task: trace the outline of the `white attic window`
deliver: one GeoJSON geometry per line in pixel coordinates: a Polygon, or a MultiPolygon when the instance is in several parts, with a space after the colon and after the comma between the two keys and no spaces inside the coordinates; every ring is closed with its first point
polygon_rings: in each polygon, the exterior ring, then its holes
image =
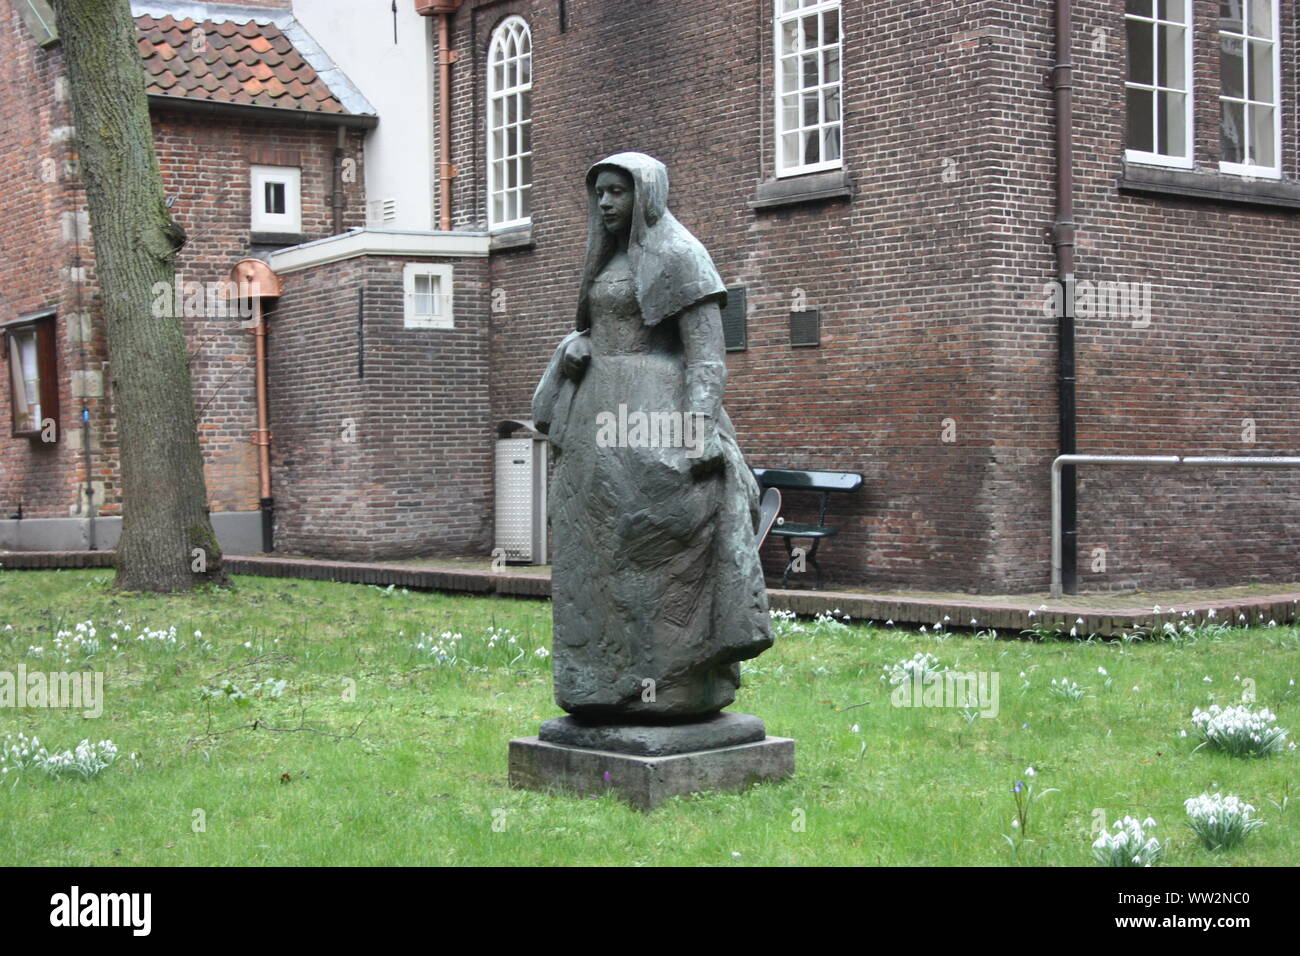
{"type": "Polygon", "coordinates": [[[302,232],[301,215],[301,169],[294,167],[283,167],[254,165],[250,167],[251,209],[251,230],[255,232],[296,234],[302,232]]]}

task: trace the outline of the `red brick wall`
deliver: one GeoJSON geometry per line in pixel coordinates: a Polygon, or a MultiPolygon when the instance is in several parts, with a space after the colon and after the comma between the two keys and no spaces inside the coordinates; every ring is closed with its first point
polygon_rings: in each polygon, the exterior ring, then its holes
{"type": "MultiPolygon", "coordinates": [[[[293,165],[301,167],[302,231],[306,241],[334,234],[331,196],[335,134],[333,130],[204,117],[169,111],[155,115],[155,146],[162,166],[166,193],[177,198],[172,211],[191,238],[177,261],[178,272],[186,281],[211,282],[226,277],[235,262],[254,253],[250,240],[250,164],[293,165]]],[[[214,510],[254,510],[259,503],[256,447],[248,441],[257,422],[252,337],[236,318],[187,319],[200,434],[203,442],[209,495],[214,510]]],[[[357,162],[356,181],[343,184],[345,203],[342,225],[344,230],[365,224],[361,133],[351,132],[345,153],[357,162]]]]}
{"type": "MultiPolygon", "coordinates": [[[[492,256],[490,279],[507,306],[492,317],[493,418],[521,415],[554,342],[571,326],[585,231],[584,170],[618,149],[644,150],[666,162],[673,184],[669,205],[711,252],[725,282],[749,292],[749,349],[729,356],[728,404],[750,464],[862,471],[866,493],[831,506],[844,531],[825,548],[832,580],[879,586],[1005,591],[1044,588],[1048,577],[1048,467],[1056,449],[1055,321],[1042,311],[1042,290],[1056,269],[1044,232],[1054,218],[1053,97],[1043,82],[1053,59],[1052,4],[1026,0],[845,2],[845,166],[857,185],[854,198],[758,213],[747,207],[758,183],[771,177],[772,4],[768,0],[644,3],[569,0],[566,33],[550,0],[469,1],[455,19],[454,142],[456,224],[485,228],[482,172],[485,56],[491,29],[510,13],[526,17],[534,40],[534,247],[492,256]],[[822,347],[795,350],[788,345],[788,304],[796,287],[822,312],[822,347]],[[941,441],[944,418],[956,423],[956,441],[941,441]]],[[[1079,448],[1086,452],[1296,453],[1295,213],[1121,194],[1115,187],[1122,151],[1124,36],[1121,0],[1084,0],[1075,27],[1079,174],[1079,278],[1154,283],[1153,327],[1143,331],[1079,322],[1079,448]],[[1259,421],[1258,444],[1244,448],[1236,438],[1245,416],[1259,421]],[[1098,25],[1110,31],[1103,50],[1091,48],[1098,25]]],[[[1296,478],[1236,471],[1164,478],[1083,470],[1080,513],[1082,568],[1096,547],[1108,547],[1107,573],[1084,574],[1084,587],[1162,586],[1295,578],[1296,478]]],[[[1284,43],[1287,176],[1295,177],[1294,8],[1287,4],[1284,43]]],[[[1198,89],[1198,161],[1215,161],[1217,93],[1198,89]]],[[[1211,83],[1215,4],[1199,0],[1198,83],[1211,83]]],[[[813,502],[787,501],[800,518],[813,502]]]]}
{"type": "MultiPolygon", "coordinates": [[[[1118,0],[1076,0],[1075,44],[1078,270],[1080,280],[1146,282],[1152,286],[1150,327],[1136,329],[1129,319],[1089,317],[1078,320],[1078,449],[1095,454],[1294,455],[1300,453],[1300,356],[1292,345],[1300,335],[1297,212],[1122,192],[1117,188],[1124,152],[1124,4],[1118,0]],[[1255,443],[1243,443],[1242,420],[1256,421],[1255,443]]],[[[1056,446],[1053,320],[1042,317],[1042,283],[1054,266],[1043,232],[1054,216],[1051,94],[1040,83],[1053,58],[1051,7],[1006,0],[997,4],[998,57],[986,91],[1007,133],[996,139],[1000,176],[990,209],[997,214],[1000,330],[996,342],[1001,420],[997,433],[998,548],[993,578],[1009,587],[1041,587],[1045,574],[1049,463],[1056,446]]],[[[1086,467],[1079,469],[1080,584],[1085,589],[1193,586],[1297,579],[1296,538],[1300,530],[1300,474],[1236,469],[1184,472],[1086,467]]],[[[1195,0],[1195,159],[1198,172],[1218,173],[1218,3],[1195,0]]],[[[1296,180],[1296,6],[1282,4],[1283,176],[1296,180]]]]}
{"type": "Polygon", "coordinates": [[[441,259],[454,267],[454,329],[410,329],[403,326],[402,269],[406,260],[364,256],[288,274],[285,293],[270,316],[270,403],[277,550],[353,558],[398,557],[431,553],[485,556],[490,552],[493,422],[489,400],[486,262],[482,259],[441,259]],[[358,374],[358,290],[364,293],[364,376],[358,374]]]}
{"type": "MultiPolygon", "coordinates": [[[[0,515],[9,516],[21,504],[26,517],[67,517],[79,499],[78,488],[86,479],[80,427],[81,398],[71,394],[74,369],[102,373],[103,396],[86,398],[92,431],[93,481],[104,483],[99,514],[120,514],[116,436],[105,336],[97,300],[92,241],[83,219],[78,245],[62,222],[74,209],[85,210],[84,194],[74,173],[69,175],[64,161],[76,158],[75,142],[58,131],[72,129],[71,104],[56,97],[56,78],[62,75],[61,47],[38,48],[7,1],[0,4],[0,52],[8,66],[6,92],[0,99],[0,174],[4,253],[0,258],[0,322],[48,307],[58,310],[61,440],[53,446],[8,437],[10,416],[7,377],[0,393],[0,515]],[[72,318],[79,294],[93,325],[88,342],[77,341],[72,318]],[[85,282],[73,283],[68,271],[77,260],[85,269],[85,282]]],[[[194,115],[170,110],[154,113],[154,138],[167,196],[174,199],[173,214],[190,238],[176,260],[181,281],[211,282],[224,278],[236,261],[253,253],[249,228],[249,164],[302,164],[303,232],[308,240],[334,233],[330,200],[335,130],[194,115]]],[[[258,500],[256,453],[248,438],[256,424],[252,338],[235,319],[194,317],[185,319],[210,505],[214,511],[254,510],[258,500]]],[[[358,162],[355,181],[344,184],[344,230],[365,222],[361,132],[349,132],[344,153],[358,162]]]]}
{"type": "MultiPolygon", "coordinates": [[[[671,209],[707,246],[726,284],[747,288],[749,350],[730,354],[727,405],[750,464],[864,472],[866,493],[833,502],[832,517],[844,530],[825,550],[823,562],[832,580],[977,588],[995,545],[988,539],[994,504],[981,492],[990,470],[987,323],[989,242],[984,221],[988,145],[977,83],[988,54],[971,36],[979,20],[968,3],[846,4],[845,150],[858,193],[847,200],[756,213],[747,206],[760,182],[771,178],[771,15],[769,3],[569,3],[569,30],[561,34],[554,3],[469,4],[457,18],[456,118],[457,218],[463,228],[485,227],[481,180],[483,63],[491,28],[510,12],[528,18],[534,39],[534,248],[492,256],[492,285],[505,293],[506,311],[493,316],[494,416],[520,415],[555,341],[572,325],[586,226],[584,175],[590,163],[619,150],[649,151],[669,166],[671,209]],[[796,288],[822,313],[822,347],[791,349],[787,320],[796,288]],[[941,184],[943,156],[959,161],[966,176],[941,184]],[[941,444],[941,419],[959,419],[959,443],[941,444]]],[[[816,500],[789,496],[790,514],[806,520],[816,500]]],[[[779,570],[776,540],[769,545],[770,570],[779,570]]]]}
{"type": "MultiPolygon", "coordinates": [[[[70,102],[56,95],[56,78],[62,74],[60,48],[40,48],[25,27],[11,2],[0,3],[0,59],[6,64],[0,102],[0,231],[0,322],[50,308],[58,312],[59,440],[52,444],[10,436],[12,420],[7,364],[0,392],[0,517],[8,517],[21,507],[25,516],[66,517],[78,501],[77,487],[86,480],[77,424],[81,402],[71,395],[72,370],[100,370],[105,357],[101,342],[87,342],[84,354],[70,336],[68,314],[74,311],[74,285],[70,280],[77,249],[62,214],[74,208],[79,191],[65,164],[77,154],[69,136],[72,124],[70,102]]],[[[86,306],[91,306],[93,262],[83,254],[88,280],[83,286],[86,306]]],[[[91,400],[92,424],[99,430],[103,427],[102,403],[91,400]]],[[[82,222],[83,251],[87,226],[82,222]]]]}

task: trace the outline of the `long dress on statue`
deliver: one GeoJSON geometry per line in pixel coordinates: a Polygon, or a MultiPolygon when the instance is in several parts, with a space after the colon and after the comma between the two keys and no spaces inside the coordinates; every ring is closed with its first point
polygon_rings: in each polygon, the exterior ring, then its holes
{"type": "MultiPolygon", "coordinates": [[[[637,413],[686,414],[689,400],[683,327],[676,314],[648,324],[638,303],[635,261],[627,255],[606,255],[584,284],[583,307],[591,338],[591,363],[568,395],[562,440],[555,443],[555,472],[548,499],[554,546],[552,580],[555,694],[558,705],[575,716],[598,719],[667,720],[709,714],[733,702],[739,682],[739,661],[753,657],[772,644],[764,581],[754,536],[758,513],[758,489],[738,447],[730,418],[719,408],[716,425],[723,466],[695,475],[686,442],[665,448],[634,434],[637,413]],[[633,424],[610,442],[610,422],[624,417],[633,424]]],[[[644,179],[657,170],[624,166],[635,178],[640,205],[650,193],[644,179]]],[[[644,209],[638,204],[635,238],[645,238],[644,209]]],[[[666,176],[658,200],[666,197],[666,176]]]]}

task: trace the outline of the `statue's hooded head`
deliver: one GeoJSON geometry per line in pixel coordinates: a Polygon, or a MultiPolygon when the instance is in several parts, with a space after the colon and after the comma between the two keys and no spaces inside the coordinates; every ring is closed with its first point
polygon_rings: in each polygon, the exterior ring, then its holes
{"type": "Polygon", "coordinates": [[[667,209],[668,178],[665,164],[641,152],[618,153],[592,166],[585,177],[589,204],[589,238],[578,307],[577,329],[590,328],[589,297],[590,285],[618,249],[617,238],[606,228],[596,194],[596,181],[602,171],[614,169],[630,177],[634,195],[628,247],[628,254],[636,296],[644,322],[652,326],[708,298],[725,304],[725,288],[705,248],[667,209]]]}

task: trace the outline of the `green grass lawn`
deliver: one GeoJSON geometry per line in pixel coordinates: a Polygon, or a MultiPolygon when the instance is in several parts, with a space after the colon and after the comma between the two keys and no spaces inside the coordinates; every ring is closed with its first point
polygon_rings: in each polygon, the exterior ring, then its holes
{"type": "Polygon", "coordinates": [[[647,816],[603,793],[598,780],[587,798],[510,790],[506,784],[507,742],[559,713],[549,694],[549,603],[385,590],[365,586],[240,576],[233,590],[166,597],[113,595],[110,570],[52,572],[0,571],[0,670],[103,670],[106,702],[98,720],[56,709],[0,709],[0,734],[36,735],[50,751],[111,738],[123,756],[91,781],[54,778],[34,769],[0,775],[0,865],[654,864],[1089,865],[1094,820],[1154,816],[1167,865],[1292,865],[1297,858],[1296,751],[1247,760],[1200,749],[1189,719],[1193,707],[1239,702],[1246,679],[1287,729],[1300,724],[1300,634],[1295,627],[1238,629],[1175,641],[1089,642],[905,631],[886,626],[782,623],[777,646],[747,666],[736,709],[760,715],[771,734],[797,739],[795,778],[742,792],[677,798],[647,816]],[[895,708],[880,671],[920,651],[957,670],[997,672],[1001,694],[996,718],[947,708],[895,708]],[[1233,851],[1208,853],[1185,826],[1184,799],[1217,790],[1242,796],[1267,823],[1233,851]],[[93,621],[99,648],[57,649],[55,635],[93,621]],[[1025,831],[1011,828],[1017,779],[1037,790],[1025,831]],[[1050,680],[1077,681],[1084,695],[1075,701],[1051,692],[1050,680]],[[454,660],[440,661],[437,644],[462,647],[454,660]]]}

